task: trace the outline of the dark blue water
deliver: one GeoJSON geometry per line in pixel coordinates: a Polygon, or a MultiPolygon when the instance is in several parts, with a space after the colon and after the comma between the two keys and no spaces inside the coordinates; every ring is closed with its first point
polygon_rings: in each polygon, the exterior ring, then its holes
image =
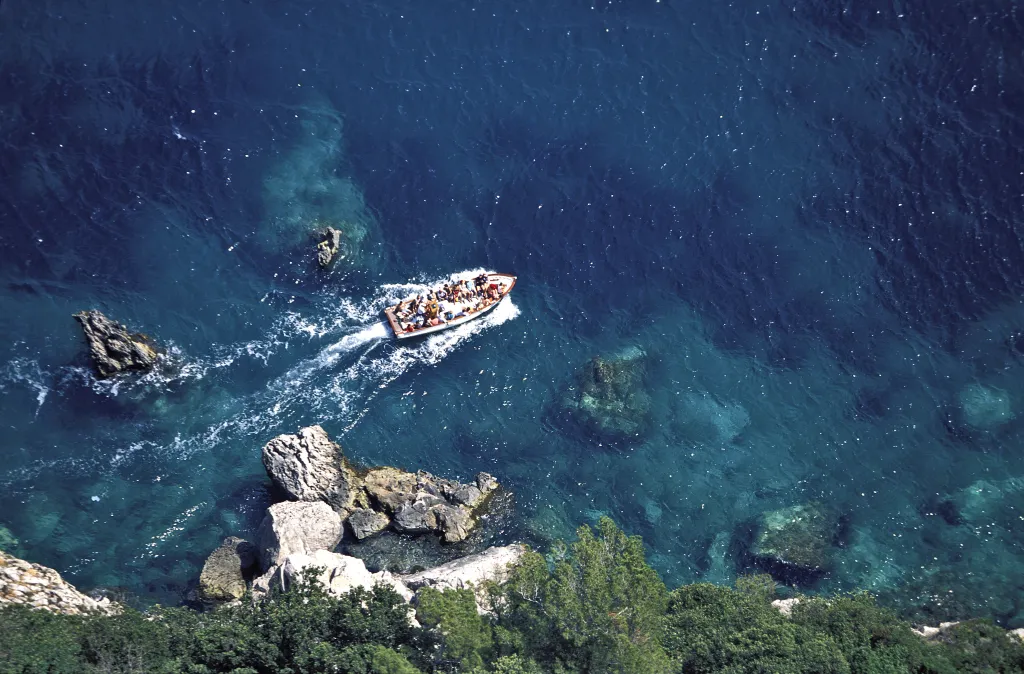
{"type": "Polygon", "coordinates": [[[868,587],[903,609],[993,617],[1024,626],[1024,247],[1023,19],[1017,2],[730,2],[258,2],[74,2],[7,0],[0,7],[0,522],[18,539],[21,556],[53,566],[81,586],[117,586],[153,600],[178,596],[222,536],[251,534],[269,500],[259,450],[273,435],[321,422],[358,462],[395,464],[461,478],[488,469],[518,495],[513,537],[557,537],[606,513],[646,540],[652,561],[670,583],[729,580],[743,567],[732,540],[760,513],[810,501],[825,502],[845,518],[844,546],[819,590],[868,587]],[[377,321],[385,302],[450,273],[480,267],[519,274],[513,300],[472,328],[409,346],[392,344],[377,321]],[[652,431],[634,443],[608,442],[567,423],[560,402],[589,358],[631,347],[645,352],[652,431]],[[96,307],[167,344],[172,364],[159,373],[117,382],[94,381],[73,311],[96,307]],[[315,268],[309,234],[319,220],[342,223],[357,240],[351,255],[326,275],[315,268]],[[966,425],[964,407],[980,396],[989,420],[966,425]]]}

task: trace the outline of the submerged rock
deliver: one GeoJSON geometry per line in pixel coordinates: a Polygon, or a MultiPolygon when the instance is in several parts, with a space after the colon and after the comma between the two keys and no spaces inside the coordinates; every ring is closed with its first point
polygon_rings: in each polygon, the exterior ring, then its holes
{"type": "Polygon", "coordinates": [[[612,357],[594,357],[584,368],[580,376],[577,394],[565,398],[564,404],[584,424],[599,434],[612,439],[624,439],[636,437],[644,432],[649,424],[650,398],[644,389],[644,354],[640,349],[632,347],[612,357]]]}
{"type": "Polygon", "coordinates": [[[227,602],[240,599],[246,592],[247,584],[256,569],[258,558],[258,550],[255,545],[236,537],[229,537],[207,558],[201,573],[197,590],[197,598],[203,603],[227,602]]]}
{"type": "Polygon", "coordinates": [[[326,268],[333,262],[338,255],[341,249],[342,233],[339,229],[332,227],[327,227],[318,233],[317,255],[318,263],[321,268],[326,268]]]}
{"type": "Polygon", "coordinates": [[[105,599],[96,600],[78,591],[75,587],[63,580],[55,570],[19,559],[0,551],[0,604],[19,604],[52,612],[71,615],[78,615],[94,613],[111,614],[120,612],[121,607],[105,599]]]}
{"type": "Polygon", "coordinates": [[[123,372],[134,370],[148,370],[156,363],[158,352],[156,346],[148,336],[137,333],[130,333],[125,326],[112,321],[98,311],[91,310],[77,313],[73,316],[81,325],[86,336],[94,366],[100,378],[107,378],[123,372]]]}
{"type": "Polygon", "coordinates": [[[959,394],[960,411],[964,422],[974,430],[989,431],[994,430],[1014,419],[1015,415],[1010,397],[1007,392],[1000,389],[975,383],[967,386],[959,394]]]}
{"type": "Polygon", "coordinates": [[[285,434],[275,437],[263,447],[262,457],[264,466],[275,485],[287,494],[289,498],[298,501],[324,501],[345,518],[355,506],[355,498],[360,480],[345,458],[339,445],[331,441],[323,427],[316,425],[303,428],[295,435],[285,434]]]}
{"type": "Polygon", "coordinates": [[[11,554],[16,553],[20,548],[20,543],[16,537],[4,526],[0,525],[0,550],[11,554]]]}
{"type": "Polygon", "coordinates": [[[261,567],[265,569],[282,564],[286,557],[295,553],[309,554],[318,550],[333,550],[342,538],[343,526],[340,516],[326,504],[322,502],[283,502],[271,506],[259,528],[258,537],[261,559],[261,567]]]}
{"type": "Polygon", "coordinates": [[[1024,479],[1012,477],[1002,480],[978,480],[958,491],[940,503],[938,507],[947,509],[941,513],[948,523],[975,526],[999,526],[1011,531],[1018,529],[1022,508],[1024,508],[1024,479]]]}
{"type": "Polygon", "coordinates": [[[763,513],[759,519],[755,536],[750,550],[754,563],[786,582],[797,582],[814,580],[832,567],[833,542],[839,530],[839,520],[821,504],[810,503],[763,513]]]}
{"type": "Polygon", "coordinates": [[[344,165],[344,147],[342,118],[325,100],[322,104],[305,107],[297,122],[301,128],[297,143],[283,151],[264,175],[263,186],[264,218],[259,222],[254,242],[266,251],[276,253],[307,245],[311,233],[336,226],[340,233],[342,254],[334,255],[334,265],[343,258],[346,265],[365,266],[373,260],[371,242],[379,239],[379,225],[359,185],[352,179],[339,173],[339,166],[344,165]]]}

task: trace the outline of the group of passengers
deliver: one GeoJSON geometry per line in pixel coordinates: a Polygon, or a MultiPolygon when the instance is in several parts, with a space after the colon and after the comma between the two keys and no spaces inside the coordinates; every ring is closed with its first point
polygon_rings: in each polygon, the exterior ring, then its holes
{"type": "Polygon", "coordinates": [[[394,314],[403,332],[410,332],[429,326],[434,326],[463,317],[488,307],[503,296],[507,285],[503,282],[493,283],[486,274],[481,274],[472,280],[464,279],[445,284],[441,288],[402,302],[395,307],[394,314]]]}

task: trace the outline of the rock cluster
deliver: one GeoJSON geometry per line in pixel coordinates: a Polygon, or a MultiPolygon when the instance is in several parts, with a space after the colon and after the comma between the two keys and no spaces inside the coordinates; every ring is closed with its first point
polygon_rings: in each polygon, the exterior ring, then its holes
{"type": "Polygon", "coordinates": [[[81,593],[71,585],[64,581],[55,570],[39,565],[27,562],[0,551],[0,603],[22,604],[56,613],[78,615],[96,612],[108,614],[119,612],[119,607],[108,599],[95,600],[81,593]]]}
{"type": "Polygon", "coordinates": [[[123,372],[134,370],[148,370],[156,363],[158,352],[151,339],[144,334],[130,333],[125,326],[112,321],[98,311],[90,310],[74,314],[74,318],[81,324],[90,348],[90,354],[99,378],[107,378],[123,372]]]}
{"type": "Polygon", "coordinates": [[[293,501],[326,503],[348,524],[354,536],[360,540],[390,527],[397,532],[414,534],[431,532],[439,535],[444,543],[464,541],[476,524],[475,515],[499,485],[492,476],[481,472],[470,485],[438,478],[422,471],[413,473],[390,467],[383,467],[360,471],[351,466],[336,443],[332,442],[321,426],[302,428],[296,435],[286,434],[273,439],[263,448],[263,463],[274,484],[293,501]]]}
{"type": "Polygon", "coordinates": [[[651,400],[644,388],[644,354],[640,349],[633,347],[611,357],[595,357],[584,367],[580,376],[578,390],[564,400],[564,404],[583,424],[599,434],[611,440],[620,440],[634,438],[644,432],[649,424],[651,400]]]}
{"type": "MultiPolygon", "coordinates": [[[[254,596],[264,596],[274,587],[287,589],[308,568],[320,569],[316,578],[331,592],[340,596],[355,587],[369,588],[382,583],[390,586],[409,602],[414,597],[413,587],[482,587],[485,581],[505,581],[508,567],[522,556],[525,546],[494,548],[406,578],[386,571],[370,573],[361,559],[333,552],[344,536],[346,521],[354,537],[361,540],[389,528],[404,534],[435,533],[446,543],[464,541],[476,524],[476,515],[499,485],[493,477],[482,472],[469,484],[437,478],[425,472],[411,473],[390,467],[360,470],[349,463],[338,446],[319,425],[274,438],[263,447],[263,463],[275,486],[289,499],[271,506],[259,528],[256,547],[237,538],[229,538],[206,560],[197,596],[206,603],[235,600],[245,592],[246,582],[256,568],[263,573],[251,581],[254,596]]],[[[479,607],[484,611],[482,592],[479,607]]]]}
{"type": "Polygon", "coordinates": [[[318,263],[321,268],[326,268],[334,261],[341,249],[342,233],[339,229],[332,227],[327,227],[318,233],[317,255],[318,263]]]}

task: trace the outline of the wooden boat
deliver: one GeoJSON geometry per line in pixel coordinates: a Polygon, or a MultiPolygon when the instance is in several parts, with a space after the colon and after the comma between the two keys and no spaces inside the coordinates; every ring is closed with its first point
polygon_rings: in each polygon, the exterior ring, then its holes
{"type": "MultiPolygon", "coordinates": [[[[497,294],[497,299],[489,299],[481,307],[477,299],[451,303],[453,318],[446,319],[444,315],[439,315],[435,322],[429,321],[422,327],[414,327],[411,322],[403,321],[397,314],[400,308],[416,300],[417,296],[407,298],[398,304],[385,309],[384,314],[397,339],[404,339],[434,333],[453,328],[478,318],[495,308],[509,293],[516,283],[516,277],[509,274],[488,273],[473,276],[453,277],[451,283],[459,283],[468,282],[468,287],[477,290],[476,279],[485,280],[479,287],[484,293],[491,291],[497,294]]],[[[438,287],[435,292],[442,289],[438,287]]],[[[421,296],[426,298],[426,293],[421,296]]]]}

